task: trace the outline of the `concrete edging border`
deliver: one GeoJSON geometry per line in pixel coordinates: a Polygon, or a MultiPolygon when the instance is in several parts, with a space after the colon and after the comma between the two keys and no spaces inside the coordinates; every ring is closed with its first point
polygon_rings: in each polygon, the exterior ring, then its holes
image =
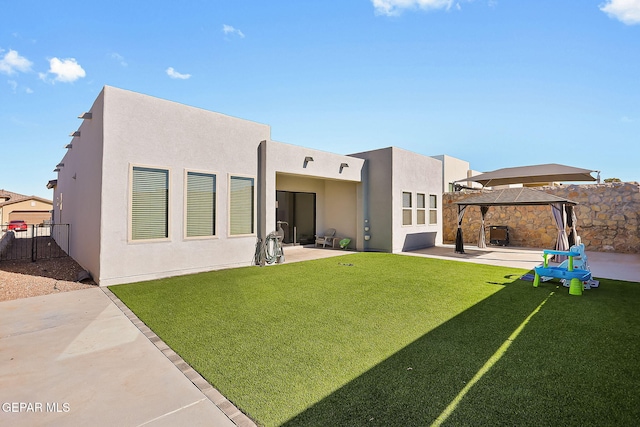
{"type": "Polygon", "coordinates": [[[241,411],[210,384],[196,371],[189,365],[176,353],[130,310],[117,296],[106,287],[100,287],[103,291],[112,301],[142,333],[211,401],[238,427],[256,427],[256,423],[241,411]]]}

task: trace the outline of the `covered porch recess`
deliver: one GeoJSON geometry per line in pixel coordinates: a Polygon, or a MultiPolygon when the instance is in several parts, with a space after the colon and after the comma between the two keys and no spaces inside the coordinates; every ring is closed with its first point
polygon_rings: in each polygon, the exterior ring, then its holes
{"type": "Polygon", "coordinates": [[[322,178],[306,177],[281,173],[276,173],[276,228],[278,221],[283,221],[282,228],[284,232],[284,243],[291,245],[303,245],[314,244],[316,235],[322,235],[327,229],[332,228],[336,229],[337,235],[352,239],[354,249],[357,240],[358,226],[359,201],[360,184],[355,182],[347,182],[322,178]]]}
{"type": "Polygon", "coordinates": [[[313,244],[316,236],[331,228],[336,230],[336,236],[347,237],[352,240],[349,249],[361,249],[363,238],[361,225],[363,221],[362,175],[363,159],[315,150],[272,141],[262,141],[259,150],[259,185],[258,194],[259,218],[258,237],[262,239],[281,225],[284,235],[283,243],[291,245],[300,245],[313,244]]]}

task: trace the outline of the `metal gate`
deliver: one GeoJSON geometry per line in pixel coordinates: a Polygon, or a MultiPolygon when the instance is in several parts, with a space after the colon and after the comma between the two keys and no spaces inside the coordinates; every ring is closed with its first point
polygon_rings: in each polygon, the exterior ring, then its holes
{"type": "Polygon", "coordinates": [[[39,259],[48,259],[68,256],[69,251],[69,224],[45,224],[27,225],[26,230],[10,229],[7,224],[0,226],[0,261],[13,260],[27,260],[36,261],[39,259]]]}

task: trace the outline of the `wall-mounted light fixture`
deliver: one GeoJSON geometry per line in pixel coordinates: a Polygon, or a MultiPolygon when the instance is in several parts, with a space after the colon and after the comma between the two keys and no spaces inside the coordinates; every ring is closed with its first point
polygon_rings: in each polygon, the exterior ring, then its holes
{"type": "Polygon", "coordinates": [[[72,144],[70,143],[66,145],[65,144],[64,148],[70,149],[72,148],[72,144]]]}
{"type": "Polygon", "coordinates": [[[79,130],[75,131],[68,135],[71,137],[80,137],[80,133],[81,134],[79,130]]]}
{"type": "Polygon", "coordinates": [[[304,160],[303,167],[304,168],[306,168],[309,162],[314,161],[313,157],[311,156],[306,156],[304,160]]]}
{"type": "Polygon", "coordinates": [[[64,163],[59,163],[55,166],[58,168],[64,167],[64,163]]]}
{"type": "Polygon", "coordinates": [[[92,119],[92,113],[90,112],[86,112],[77,117],[80,119],[92,119]]]}
{"type": "Polygon", "coordinates": [[[340,164],[340,168],[339,172],[342,173],[343,169],[347,167],[349,167],[348,163],[342,163],[340,164]]]}
{"type": "Polygon", "coordinates": [[[77,179],[76,174],[75,172],[72,177],[74,180],[77,179]]]}
{"type": "Polygon", "coordinates": [[[59,172],[61,169],[57,167],[52,171],[55,172],[59,172]]]}

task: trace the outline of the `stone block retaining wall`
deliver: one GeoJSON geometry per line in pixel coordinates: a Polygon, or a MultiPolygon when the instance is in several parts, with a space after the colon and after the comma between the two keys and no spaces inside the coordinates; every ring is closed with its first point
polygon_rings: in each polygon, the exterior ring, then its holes
{"type": "MultiPolygon", "coordinates": [[[[577,220],[577,230],[587,250],[602,252],[640,253],[640,184],[636,182],[620,183],[590,184],[540,187],[534,189],[568,199],[578,203],[575,209],[577,220]]],[[[557,236],[557,230],[548,204],[544,206],[524,206],[490,207],[485,217],[486,237],[489,244],[489,226],[509,226],[510,245],[524,247],[554,249],[557,236]]],[[[465,190],[457,193],[444,193],[443,198],[443,239],[445,243],[454,243],[457,226],[457,207],[455,203],[478,193],[477,191],[465,190]]],[[[464,243],[477,244],[481,218],[479,206],[469,206],[466,210],[462,224],[464,243]]]]}

